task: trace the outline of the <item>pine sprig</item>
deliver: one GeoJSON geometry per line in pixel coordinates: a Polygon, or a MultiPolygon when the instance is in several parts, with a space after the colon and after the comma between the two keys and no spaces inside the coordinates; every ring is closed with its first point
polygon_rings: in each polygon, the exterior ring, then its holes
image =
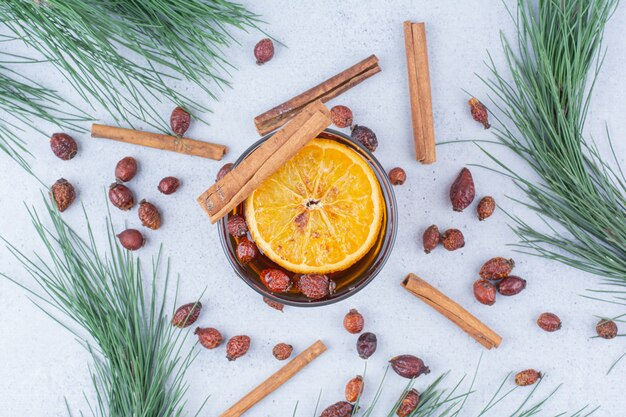
{"type": "Polygon", "coordinates": [[[154,0],[132,1],[100,0],[47,0],[39,2],[20,0],[0,3],[0,20],[14,34],[40,53],[57,68],[88,104],[99,103],[117,122],[124,121],[130,124],[139,120],[158,128],[167,129],[162,116],[158,114],[153,104],[166,99],[189,110],[208,111],[206,106],[188,97],[186,92],[175,90],[172,83],[177,80],[190,81],[195,87],[212,98],[216,97],[215,88],[220,89],[228,85],[227,76],[232,67],[224,57],[226,49],[235,41],[230,31],[256,28],[258,17],[240,5],[226,0],[154,0]]]}
{"type": "Polygon", "coordinates": [[[47,252],[45,256],[25,254],[8,243],[9,248],[39,286],[39,290],[31,290],[28,286],[9,278],[32,294],[38,306],[53,318],[71,331],[92,355],[94,363],[90,373],[97,402],[89,404],[91,415],[101,417],[177,417],[190,414],[185,410],[185,396],[188,386],[183,376],[198,352],[183,346],[185,331],[178,330],[169,323],[164,298],[170,291],[168,266],[160,272],[160,255],[153,260],[151,277],[145,283],[140,261],[117,244],[111,223],[107,220],[109,242],[107,254],[101,253],[96,244],[93,231],[85,213],[88,235],[85,241],[64,222],[57,212],[46,199],[47,219],[41,219],[35,210],[29,209],[34,227],[47,252]],[[158,276],[164,276],[162,283],[158,276]]]}

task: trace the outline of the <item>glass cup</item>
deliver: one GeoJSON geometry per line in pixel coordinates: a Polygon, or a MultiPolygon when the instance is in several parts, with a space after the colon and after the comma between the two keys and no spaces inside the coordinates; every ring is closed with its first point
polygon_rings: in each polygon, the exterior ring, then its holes
{"type": "MultiPolygon", "coordinates": [[[[327,297],[319,300],[311,300],[295,290],[285,293],[273,293],[266,288],[259,277],[260,270],[267,268],[275,268],[285,270],[265,257],[261,261],[248,264],[241,263],[236,255],[236,240],[228,234],[227,221],[230,215],[243,212],[243,203],[228,215],[222,218],[218,223],[218,230],[221,243],[227,258],[237,274],[246,284],[263,296],[286,305],[302,307],[323,306],[343,300],[355,294],[366,286],[379,274],[387,260],[393,248],[397,230],[397,206],[392,186],[384,169],[372,154],[360,144],[355,142],[348,136],[338,131],[326,129],[317,137],[334,140],[353,149],[367,161],[378,179],[381,189],[385,205],[381,228],[377,240],[368,253],[355,264],[346,270],[328,275],[336,284],[335,292],[327,297]]],[[[270,133],[262,138],[247,149],[234,164],[236,166],[274,133],[270,133]]]]}

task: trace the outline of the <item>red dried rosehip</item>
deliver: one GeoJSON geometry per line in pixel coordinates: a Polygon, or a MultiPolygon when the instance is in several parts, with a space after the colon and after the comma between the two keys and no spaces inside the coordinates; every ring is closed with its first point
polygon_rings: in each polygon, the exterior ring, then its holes
{"type": "Polygon", "coordinates": [[[562,323],[560,319],[556,314],[545,312],[540,315],[537,320],[537,325],[542,329],[547,332],[553,332],[558,330],[562,328],[562,323]]]}
{"type": "Polygon", "coordinates": [[[430,370],[424,363],[422,359],[412,355],[405,354],[405,355],[396,356],[389,361],[393,370],[402,377],[411,379],[416,378],[423,374],[429,374],[430,370]]]}
{"type": "Polygon", "coordinates": [[[254,260],[258,256],[259,252],[257,247],[255,243],[251,241],[246,237],[243,237],[239,243],[236,250],[237,256],[240,261],[245,264],[250,262],[254,260]]]}
{"type": "Polygon", "coordinates": [[[188,129],[190,125],[191,120],[191,116],[186,110],[181,107],[176,107],[172,112],[170,118],[170,126],[173,133],[177,136],[183,136],[188,129]]]}
{"type": "Polygon", "coordinates": [[[183,328],[191,326],[198,318],[200,314],[203,305],[199,302],[194,302],[185,304],[179,307],[175,312],[172,319],[172,324],[176,327],[183,328]]]}
{"type": "Polygon", "coordinates": [[[359,336],[356,346],[359,357],[363,359],[367,359],[374,354],[377,348],[377,338],[375,334],[370,332],[365,332],[359,336]]]}
{"type": "Polygon", "coordinates": [[[297,288],[307,297],[314,300],[317,300],[331,295],[334,291],[336,284],[325,275],[317,274],[309,274],[305,275],[301,275],[297,281],[297,288]]]}
{"type": "Polygon", "coordinates": [[[452,205],[454,211],[461,212],[473,202],[475,195],[475,188],[471,172],[467,168],[463,168],[451,186],[449,195],[452,205]]]}
{"type": "Polygon", "coordinates": [[[350,403],[345,401],[340,401],[328,407],[321,413],[320,417],[348,417],[352,416],[354,410],[354,406],[350,403]]]}
{"type": "Polygon", "coordinates": [[[278,360],[284,360],[288,359],[291,355],[293,350],[292,346],[285,343],[277,343],[279,344],[275,345],[272,351],[274,357],[278,360]]]}
{"type": "Polygon", "coordinates": [[[364,386],[364,381],[362,376],[358,375],[347,382],[345,389],[345,395],[346,401],[354,403],[356,402],[359,396],[363,392],[364,386]]]}
{"type": "Polygon", "coordinates": [[[255,46],[254,51],[254,55],[256,59],[256,64],[261,65],[271,60],[274,54],[274,46],[272,40],[268,38],[264,38],[258,42],[255,46]]]}
{"type": "Polygon", "coordinates": [[[169,176],[164,178],[159,182],[158,189],[161,193],[166,195],[170,195],[176,192],[180,185],[180,182],[178,178],[171,176],[169,176]]]}
{"type": "Polygon", "coordinates": [[[122,184],[117,183],[113,183],[110,187],[108,195],[111,202],[114,206],[122,210],[126,211],[131,209],[134,205],[134,197],[132,192],[129,188],[122,184]]]}
{"type": "Polygon", "coordinates": [[[407,417],[416,409],[419,404],[420,400],[420,396],[419,392],[415,389],[410,389],[412,390],[408,391],[402,400],[396,412],[399,417],[407,417]]]}
{"type": "Polygon", "coordinates": [[[73,185],[65,179],[61,178],[55,182],[52,186],[50,191],[50,195],[57,207],[60,212],[64,211],[74,202],[75,198],[75,191],[73,185]]]}
{"type": "Polygon", "coordinates": [[[281,312],[283,312],[284,308],[284,304],[274,301],[266,297],[263,297],[263,302],[272,308],[281,312]]]}
{"type": "Polygon", "coordinates": [[[226,356],[229,361],[233,361],[242,356],[246,354],[249,349],[251,340],[249,336],[245,335],[239,335],[237,336],[233,336],[227,343],[227,356],[226,356]]]}
{"type": "Polygon", "coordinates": [[[482,221],[491,216],[495,210],[496,206],[495,200],[491,196],[487,196],[482,198],[478,204],[477,209],[478,216],[480,221],[482,221]]]}
{"type": "Polygon", "coordinates": [[[343,322],[344,327],[348,332],[352,334],[356,334],[360,333],[363,329],[364,325],[364,319],[362,315],[355,309],[351,309],[345,316],[343,322]]]}
{"type": "Polygon", "coordinates": [[[353,114],[350,108],[342,105],[337,105],[332,107],[330,111],[332,123],[339,128],[344,128],[348,127],[352,125],[353,118],[353,114]]]}
{"type": "Polygon", "coordinates": [[[447,229],[441,236],[441,242],[444,248],[449,251],[453,251],[465,247],[464,235],[460,230],[456,229],[447,229]]]}
{"type": "Polygon", "coordinates": [[[471,110],[471,114],[474,120],[482,124],[485,130],[491,127],[488,121],[488,113],[487,109],[480,101],[475,98],[471,98],[468,102],[471,110]]]}
{"type": "Polygon", "coordinates": [[[515,374],[515,381],[516,385],[521,386],[527,386],[535,384],[541,377],[541,373],[533,369],[528,369],[515,374]]]}
{"type": "Polygon", "coordinates": [[[153,204],[146,201],[147,200],[142,200],[139,205],[138,214],[139,218],[144,226],[149,228],[155,230],[159,229],[161,225],[161,216],[157,208],[153,204]]]}
{"type": "Polygon", "coordinates": [[[283,293],[289,291],[292,285],[292,280],[286,273],[281,270],[277,269],[266,269],[260,272],[260,277],[262,282],[270,291],[274,292],[283,293]]]}
{"type": "Polygon", "coordinates": [[[388,175],[390,181],[392,185],[403,185],[406,180],[406,173],[402,168],[398,167],[396,167],[391,170],[388,175]]]}
{"type": "Polygon", "coordinates": [[[141,232],[135,229],[127,229],[117,235],[121,245],[125,248],[132,251],[136,250],[140,248],[145,244],[145,240],[141,232]]]}
{"type": "Polygon", "coordinates": [[[234,215],[229,218],[227,222],[227,228],[230,235],[234,237],[241,237],[245,236],[248,232],[248,228],[247,223],[244,217],[240,215],[234,215]]]}
{"type": "Polygon", "coordinates": [[[426,229],[423,234],[423,242],[424,252],[427,254],[437,247],[440,241],[440,235],[439,230],[437,226],[433,224],[426,229]]]}
{"type": "Polygon", "coordinates": [[[358,125],[354,125],[352,129],[351,135],[352,139],[358,142],[371,152],[373,152],[377,149],[378,143],[377,137],[373,131],[367,127],[358,125]]]}
{"type": "Polygon", "coordinates": [[[488,305],[493,305],[496,300],[496,287],[490,282],[484,279],[480,279],[475,281],[473,285],[473,289],[476,300],[483,304],[488,305]]]}
{"type": "Polygon", "coordinates": [[[499,280],[509,275],[512,271],[515,265],[514,259],[507,259],[500,257],[496,257],[487,261],[481,268],[479,274],[481,278],[491,280],[499,280]]]}
{"type": "Polygon", "coordinates": [[[505,296],[512,296],[518,294],[526,288],[526,280],[516,276],[508,276],[496,284],[497,289],[499,293],[505,296]]]}
{"type": "Polygon", "coordinates": [[[126,182],[131,180],[136,174],[138,168],[137,161],[132,157],[128,156],[121,159],[116,165],[115,172],[115,176],[118,181],[122,182],[126,182]]]}
{"type": "Polygon", "coordinates": [[[77,144],[74,139],[70,136],[64,133],[54,133],[51,137],[50,141],[50,145],[53,152],[57,157],[63,160],[69,160],[73,158],[76,154],[78,149],[77,144]]]}
{"type": "Polygon", "coordinates": [[[602,319],[596,326],[596,331],[599,337],[606,339],[612,339],[616,337],[618,332],[618,328],[616,323],[614,321],[606,319],[602,319]]]}
{"type": "Polygon", "coordinates": [[[225,165],[221,167],[217,174],[216,178],[216,182],[224,178],[233,168],[234,164],[232,163],[226,163],[225,165]]]}
{"type": "Polygon", "coordinates": [[[197,327],[193,333],[197,335],[200,344],[207,349],[213,349],[219,346],[223,339],[221,333],[217,329],[213,328],[203,328],[197,327]]]}

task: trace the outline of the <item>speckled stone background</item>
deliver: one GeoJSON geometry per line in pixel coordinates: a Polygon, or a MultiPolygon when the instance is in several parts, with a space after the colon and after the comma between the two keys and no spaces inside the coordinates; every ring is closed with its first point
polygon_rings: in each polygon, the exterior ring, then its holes
{"type": "MultiPolygon", "coordinates": [[[[487,49],[501,65],[500,29],[512,36],[514,28],[503,4],[497,0],[455,1],[329,1],[301,2],[283,1],[245,2],[270,24],[262,27],[288,47],[278,46],[274,59],[262,67],[255,65],[251,50],[261,34],[237,33],[242,45],[228,49],[229,60],[239,69],[233,72],[233,88],[219,94],[220,102],[209,102],[188,84],[180,83],[181,90],[210,104],[215,113],[206,116],[212,125],[194,124],[189,136],[228,144],[230,151],[224,162],[232,161],[257,138],[252,117],[374,53],[379,57],[382,72],[333,101],[353,108],[356,122],[372,127],[381,142],[376,155],[385,167],[403,166],[409,175],[406,185],[395,188],[400,216],[397,244],[384,270],[369,287],[345,302],[318,309],[286,308],[283,314],[266,307],[258,295],[236,278],[223,255],[216,232],[194,199],[212,183],[222,163],[89,138],[88,134],[76,135],[81,151],[72,162],[61,162],[50,153],[47,140],[33,131],[23,133],[35,157],[34,172],[51,185],[61,175],[75,184],[79,196],[104,243],[105,187],[112,181],[115,161],[129,154],[140,160],[140,172],[131,185],[139,198],[149,198],[163,210],[163,229],[147,232],[148,244],[140,253],[146,261],[163,244],[173,272],[180,275],[180,296],[190,301],[203,292],[204,311],[198,325],[218,327],[227,336],[246,333],[253,338],[249,355],[229,364],[224,348],[200,352],[189,373],[188,411],[191,416],[207,396],[211,396],[201,416],[216,416],[281,365],[270,355],[273,344],[283,341],[293,344],[297,353],[319,338],[328,345],[329,351],[247,414],[251,416],[290,416],[298,403],[298,416],[311,416],[320,390],[322,406],[342,399],[345,381],[364,370],[365,363],[355,353],[355,337],[342,330],[341,321],[348,308],[358,308],[366,317],[366,329],[379,335],[378,351],[368,360],[364,401],[370,402],[390,356],[410,352],[423,358],[433,371],[416,382],[420,390],[445,371],[452,370],[446,385],[451,386],[464,374],[472,375],[482,354],[482,364],[464,416],[476,415],[507,373],[534,366],[547,374],[536,398],[564,384],[540,415],[550,417],[562,411],[574,411],[586,404],[601,406],[598,416],[625,416],[624,361],[607,377],[608,368],[626,349],[623,338],[608,341],[593,339],[596,315],[614,316],[623,313],[618,307],[584,299],[585,290],[598,286],[598,278],[543,259],[517,254],[507,245],[516,241],[502,210],[480,224],[472,211],[453,213],[447,199],[448,186],[463,165],[490,163],[480,149],[470,143],[438,146],[438,163],[426,167],[414,162],[402,24],[403,20],[426,21],[437,141],[494,138],[470,118],[463,89],[484,98],[487,90],[475,74],[486,74],[487,49]],[[504,340],[499,350],[487,351],[451,323],[403,290],[399,283],[409,271],[424,277],[498,331],[504,340]],[[492,308],[476,303],[470,289],[481,263],[496,254],[516,258],[516,272],[528,280],[528,289],[516,298],[500,298],[492,308]],[[468,245],[453,254],[439,249],[425,256],[417,240],[425,227],[431,224],[462,229],[468,245]],[[549,310],[563,318],[563,329],[551,335],[534,325],[539,313],[549,310]],[[155,188],[160,177],[175,174],[184,182],[178,194],[161,196],[155,188]]],[[[89,412],[83,395],[93,400],[88,370],[91,359],[71,334],[34,307],[24,290],[0,278],[0,417],[65,416],[65,398],[74,410],[89,412]]],[[[626,46],[622,29],[626,23],[626,7],[621,6],[608,26],[604,43],[609,52],[595,92],[587,128],[606,152],[605,122],[613,135],[619,160],[625,165],[626,95],[626,46]]],[[[0,234],[26,252],[40,249],[23,203],[41,208],[40,184],[4,157],[0,169],[0,234]]],[[[506,198],[522,196],[506,178],[477,167],[473,169],[478,195],[492,194],[505,210],[539,223],[525,209],[506,198]]],[[[79,100],[61,76],[42,65],[28,71],[64,96],[79,100]]],[[[375,415],[386,415],[407,381],[390,374],[375,415]]],[[[30,287],[33,283],[5,248],[0,248],[1,270],[30,287]]],[[[530,390],[519,390],[489,416],[509,415],[530,390]]],[[[533,180],[534,174],[505,150],[491,147],[513,169],[533,180]]],[[[137,225],[136,212],[112,211],[114,226],[137,225]]],[[[79,203],[62,215],[81,232],[85,230],[79,203]]],[[[157,104],[165,116],[171,109],[171,103],[157,104]]],[[[100,112],[102,123],[112,119],[100,112]]]]}

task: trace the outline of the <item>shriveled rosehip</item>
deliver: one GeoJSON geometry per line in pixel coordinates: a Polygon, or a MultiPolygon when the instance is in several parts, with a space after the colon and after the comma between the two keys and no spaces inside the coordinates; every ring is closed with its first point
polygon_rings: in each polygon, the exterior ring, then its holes
{"type": "Polygon", "coordinates": [[[297,288],[308,298],[315,300],[321,299],[330,295],[334,292],[336,285],[333,281],[329,279],[327,275],[317,274],[309,274],[305,275],[301,275],[297,281],[297,288]]]}
{"type": "Polygon", "coordinates": [[[353,114],[351,110],[347,107],[343,105],[337,105],[332,107],[330,111],[332,123],[338,128],[342,128],[351,127],[353,119],[353,114]]]}
{"type": "Polygon", "coordinates": [[[161,225],[161,216],[159,210],[151,203],[143,199],[139,204],[138,215],[141,222],[144,226],[149,228],[155,230],[159,229],[161,225]]]}
{"type": "Polygon", "coordinates": [[[389,172],[388,176],[390,181],[392,185],[403,185],[406,180],[406,173],[403,169],[399,167],[395,167],[389,172]]]}
{"type": "Polygon", "coordinates": [[[197,327],[193,333],[198,336],[199,343],[207,349],[213,349],[217,347],[221,344],[223,339],[221,333],[217,329],[213,328],[203,328],[197,327]]]}
{"type": "Polygon", "coordinates": [[[423,234],[423,242],[424,252],[428,254],[437,247],[440,242],[440,235],[439,230],[437,226],[433,224],[426,229],[423,234]]]}
{"type": "Polygon", "coordinates": [[[449,251],[453,251],[465,247],[464,235],[460,230],[456,229],[447,229],[441,236],[441,242],[444,248],[449,251]]]}
{"type": "Polygon", "coordinates": [[[360,333],[363,329],[364,325],[364,319],[362,315],[355,309],[351,309],[345,316],[343,322],[344,327],[348,332],[352,334],[356,334],[360,333]]]}
{"type": "Polygon", "coordinates": [[[115,172],[115,176],[118,181],[123,182],[127,182],[131,180],[136,175],[138,167],[137,161],[132,157],[128,156],[121,159],[116,165],[115,172]]]}
{"type": "Polygon", "coordinates": [[[416,409],[419,404],[420,400],[420,396],[419,392],[415,389],[411,389],[411,390],[407,392],[403,399],[401,401],[396,413],[400,417],[406,417],[412,413],[416,409]]]}
{"type": "Polygon", "coordinates": [[[226,163],[225,165],[221,167],[217,174],[216,178],[216,182],[222,179],[233,169],[234,165],[233,163],[226,163]]]}
{"type": "Polygon", "coordinates": [[[279,344],[275,345],[272,351],[274,357],[278,360],[284,360],[288,359],[291,355],[293,351],[293,347],[291,345],[284,343],[277,343],[279,344]]]}
{"type": "Polygon", "coordinates": [[[194,302],[181,305],[175,312],[172,319],[172,325],[179,328],[183,328],[191,326],[198,318],[200,314],[202,307],[201,302],[194,302]]]}
{"type": "Polygon", "coordinates": [[[475,98],[471,98],[468,102],[469,106],[470,106],[471,114],[474,120],[482,124],[485,129],[489,129],[490,125],[488,121],[488,110],[479,100],[475,98]]]}
{"type": "Polygon", "coordinates": [[[50,145],[53,152],[57,157],[63,160],[69,160],[73,158],[76,154],[78,149],[77,144],[73,138],[69,135],[64,133],[54,133],[51,137],[50,141],[50,145]]]}
{"type": "Polygon", "coordinates": [[[145,244],[145,240],[141,232],[135,229],[127,229],[117,235],[121,245],[128,250],[134,251],[140,248],[145,244]]]}
{"type": "Polygon", "coordinates": [[[596,331],[598,336],[605,339],[612,339],[616,337],[618,332],[618,328],[616,323],[612,320],[602,319],[596,326],[596,331]]]}
{"type": "Polygon", "coordinates": [[[359,336],[356,346],[359,357],[363,359],[367,359],[374,354],[377,348],[377,338],[375,334],[370,332],[365,332],[359,336]]]}
{"type": "Polygon", "coordinates": [[[481,278],[491,280],[499,280],[506,277],[510,275],[515,265],[514,259],[507,259],[500,257],[496,257],[487,261],[481,268],[479,274],[481,278]]]}
{"type": "Polygon", "coordinates": [[[558,330],[562,328],[562,323],[560,319],[557,315],[553,313],[545,312],[540,315],[537,320],[537,325],[542,329],[547,332],[553,332],[558,330]]]}
{"type": "Polygon", "coordinates": [[[541,377],[541,373],[533,369],[528,369],[515,374],[515,381],[516,385],[521,386],[527,386],[535,384],[541,377]]]}
{"type": "Polygon", "coordinates": [[[75,191],[73,185],[63,177],[55,182],[52,186],[50,191],[50,195],[57,207],[60,212],[64,211],[74,202],[75,198],[75,191]]]}
{"type": "Polygon", "coordinates": [[[170,126],[173,133],[177,136],[183,136],[188,129],[190,125],[191,121],[191,116],[186,110],[181,107],[176,107],[172,112],[170,118],[170,126]]]}
{"type": "Polygon", "coordinates": [[[292,285],[292,281],[290,277],[283,271],[279,269],[273,269],[272,268],[263,270],[260,274],[260,278],[263,283],[270,291],[274,292],[283,293],[289,291],[292,285]]]}
{"type": "Polygon", "coordinates": [[[393,370],[399,375],[405,378],[410,378],[408,379],[416,378],[423,374],[430,374],[430,369],[424,364],[423,360],[413,355],[404,354],[404,355],[396,356],[389,361],[393,370]]]}
{"type": "Polygon", "coordinates": [[[170,195],[176,192],[180,185],[180,181],[177,177],[169,176],[164,178],[159,182],[158,189],[161,193],[166,195],[170,195]]]}
{"type": "Polygon", "coordinates": [[[266,297],[263,297],[263,299],[264,303],[268,305],[270,307],[281,312],[283,312],[284,308],[284,304],[281,303],[270,299],[266,297]]]}
{"type": "Polygon", "coordinates": [[[352,129],[351,135],[352,139],[358,142],[371,152],[373,152],[377,149],[378,143],[377,137],[373,131],[367,127],[359,125],[354,125],[352,129]]]}
{"type": "Polygon", "coordinates": [[[491,216],[495,210],[496,206],[495,200],[490,196],[486,196],[481,199],[478,204],[477,209],[478,217],[480,221],[482,221],[491,216]]]}
{"type": "Polygon", "coordinates": [[[356,402],[359,396],[363,392],[364,386],[364,381],[362,376],[358,375],[347,382],[345,389],[345,395],[346,401],[353,403],[356,402]]]}
{"type": "Polygon", "coordinates": [[[274,52],[274,45],[272,40],[268,38],[264,38],[258,42],[255,46],[254,51],[254,55],[256,59],[256,64],[261,65],[269,61],[273,58],[274,52]]]}
{"type": "Polygon", "coordinates": [[[227,356],[226,356],[229,361],[233,361],[242,356],[246,354],[249,349],[251,340],[249,336],[245,335],[239,335],[237,336],[233,336],[227,343],[227,356]]]}
{"type": "Polygon", "coordinates": [[[246,264],[254,260],[259,254],[258,248],[254,242],[250,241],[247,237],[243,237],[239,243],[238,243],[236,251],[238,259],[243,263],[246,264]]]}
{"type": "Polygon", "coordinates": [[[490,282],[484,279],[480,279],[475,281],[473,285],[473,290],[476,300],[485,305],[493,305],[496,300],[496,287],[490,282]]]}
{"type": "Polygon", "coordinates": [[[495,285],[497,289],[500,294],[506,296],[510,296],[517,295],[526,288],[526,280],[523,279],[517,276],[512,276],[512,275],[503,279],[495,285]]]}
{"type": "Polygon", "coordinates": [[[241,237],[245,236],[248,232],[248,228],[247,223],[244,217],[240,215],[234,215],[229,218],[227,222],[227,228],[230,235],[234,237],[241,237]]]}
{"type": "Polygon", "coordinates": [[[324,409],[320,416],[321,417],[348,417],[352,416],[354,408],[353,404],[345,401],[340,401],[324,409]]]}
{"type": "Polygon", "coordinates": [[[463,168],[451,186],[449,196],[454,211],[461,212],[471,204],[475,197],[475,187],[471,172],[467,168],[463,168]]]}
{"type": "Polygon", "coordinates": [[[110,200],[113,205],[121,210],[125,211],[129,210],[134,206],[135,202],[134,197],[132,192],[129,188],[122,184],[114,183],[110,186],[108,195],[110,200]]]}

